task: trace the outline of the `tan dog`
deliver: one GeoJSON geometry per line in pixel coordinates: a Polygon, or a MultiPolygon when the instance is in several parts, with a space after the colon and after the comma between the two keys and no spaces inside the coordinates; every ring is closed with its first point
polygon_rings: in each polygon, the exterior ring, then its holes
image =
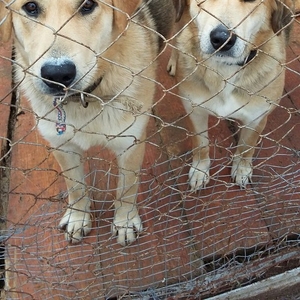
{"type": "Polygon", "coordinates": [[[20,89],[30,101],[36,115],[39,130],[55,150],[54,154],[62,169],[69,193],[69,206],[59,225],[60,229],[66,229],[66,239],[74,243],[79,241],[91,231],[90,200],[87,194],[81,160],[84,151],[95,145],[102,145],[112,150],[116,155],[120,171],[112,230],[118,237],[118,242],[123,245],[135,241],[137,233],[142,231],[142,223],[135,203],[139,180],[138,176],[144,154],[145,130],[151,108],[155,87],[156,58],[162,45],[162,36],[167,36],[171,30],[176,14],[172,0],[163,1],[157,0],[148,1],[136,0],[127,1],[121,0],[42,0],[28,1],[20,0],[12,1],[0,0],[0,33],[1,41],[8,40],[13,30],[16,57],[15,70],[15,79],[20,85],[20,89]]]}
{"type": "Polygon", "coordinates": [[[208,128],[208,115],[214,115],[222,119],[236,119],[240,121],[240,135],[236,151],[232,159],[232,167],[231,174],[232,178],[239,186],[244,187],[250,182],[253,170],[252,157],[260,135],[266,124],[268,114],[275,108],[281,97],[284,85],[285,73],[284,66],[286,54],[285,49],[288,33],[287,27],[292,21],[292,1],[288,0],[245,1],[237,0],[212,0],[200,1],[193,0],[187,1],[179,27],[181,31],[178,37],[176,47],[180,50],[173,54],[168,66],[170,74],[176,74],[179,84],[179,91],[186,110],[191,119],[194,126],[193,151],[193,162],[189,172],[190,187],[195,190],[205,186],[209,181],[209,170],[210,166],[208,128]]]}

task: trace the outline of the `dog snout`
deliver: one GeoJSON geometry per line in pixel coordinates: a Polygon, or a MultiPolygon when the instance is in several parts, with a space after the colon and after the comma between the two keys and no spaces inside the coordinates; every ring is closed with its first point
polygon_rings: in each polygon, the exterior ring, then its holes
{"type": "Polygon", "coordinates": [[[44,83],[53,90],[58,91],[62,91],[65,87],[69,87],[74,81],[76,77],[76,68],[75,64],[71,61],[66,61],[59,63],[58,64],[55,60],[54,62],[48,62],[44,64],[41,68],[41,76],[43,80],[44,83]]]}
{"type": "Polygon", "coordinates": [[[227,51],[231,49],[234,45],[236,41],[237,37],[233,32],[228,30],[224,25],[220,25],[210,32],[210,41],[214,49],[220,51],[227,51]]]}

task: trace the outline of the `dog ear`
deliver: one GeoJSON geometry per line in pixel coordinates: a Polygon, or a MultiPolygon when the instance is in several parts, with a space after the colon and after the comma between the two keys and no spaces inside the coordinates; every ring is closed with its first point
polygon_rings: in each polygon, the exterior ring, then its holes
{"type": "Polygon", "coordinates": [[[116,26],[119,30],[121,33],[126,28],[128,21],[128,15],[130,18],[137,9],[142,2],[142,0],[113,0],[112,2],[114,7],[116,7],[116,9],[114,9],[114,21],[116,26]]]}
{"type": "Polygon", "coordinates": [[[5,2],[2,1],[4,0],[0,0],[0,42],[6,43],[10,38],[12,29],[12,20],[11,11],[5,7],[5,2]]]}
{"type": "Polygon", "coordinates": [[[293,0],[275,0],[275,5],[274,10],[272,14],[271,21],[272,28],[275,34],[280,34],[283,28],[285,28],[292,20],[293,12],[294,8],[294,4],[293,0]]]}
{"type": "Polygon", "coordinates": [[[175,21],[178,22],[180,20],[184,10],[184,8],[187,4],[188,6],[188,0],[173,0],[173,2],[175,9],[176,13],[176,17],[175,21]]]}

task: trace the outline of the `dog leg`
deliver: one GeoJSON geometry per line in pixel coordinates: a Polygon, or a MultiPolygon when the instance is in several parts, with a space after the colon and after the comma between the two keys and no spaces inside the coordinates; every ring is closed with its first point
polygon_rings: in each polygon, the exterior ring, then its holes
{"type": "Polygon", "coordinates": [[[116,199],[114,203],[115,211],[114,220],[112,226],[112,233],[117,236],[117,240],[121,245],[132,244],[136,239],[136,233],[142,232],[143,228],[136,204],[136,199],[138,191],[139,181],[139,173],[143,161],[145,148],[145,142],[136,145],[127,150],[124,154],[118,156],[119,174],[118,186],[116,199]]]}
{"type": "Polygon", "coordinates": [[[61,167],[62,173],[65,179],[69,195],[69,206],[59,224],[59,228],[65,230],[65,236],[68,241],[72,243],[76,243],[82,240],[83,236],[86,236],[91,230],[90,204],[90,200],[86,194],[85,184],[82,182],[84,179],[83,165],[81,161],[82,150],[75,146],[73,147],[65,147],[55,151],[54,155],[61,167]]]}
{"type": "Polygon", "coordinates": [[[249,127],[246,125],[242,128],[237,148],[236,152],[234,155],[232,164],[231,175],[234,182],[242,188],[245,188],[247,184],[251,182],[252,175],[253,171],[253,167],[252,163],[253,155],[255,151],[255,147],[261,133],[265,127],[267,121],[267,117],[265,117],[258,121],[256,126],[251,125],[249,127]]]}
{"type": "Polygon", "coordinates": [[[189,172],[189,182],[190,186],[193,191],[203,188],[208,184],[210,179],[209,175],[210,161],[209,155],[209,151],[208,124],[208,116],[207,112],[203,109],[194,108],[190,116],[191,120],[193,123],[195,135],[193,137],[193,160],[192,165],[189,172]]]}

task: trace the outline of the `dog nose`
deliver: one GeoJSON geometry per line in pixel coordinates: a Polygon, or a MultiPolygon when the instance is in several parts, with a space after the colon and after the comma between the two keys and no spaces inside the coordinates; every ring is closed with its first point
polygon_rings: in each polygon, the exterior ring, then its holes
{"type": "Polygon", "coordinates": [[[64,87],[66,87],[70,86],[73,81],[75,80],[76,74],[76,67],[74,63],[70,61],[64,61],[66,62],[58,63],[46,63],[42,66],[41,71],[41,76],[45,84],[51,88],[60,91],[62,91],[64,87]]]}
{"type": "Polygon", "coordinates": [[[210,40],[213,47],[215,49],[219,51],[227,51],[232,48],[236,41],[237,37],[233,32],[228,30],[224,25],[219,25],[218,27],[211,31],[210,36],[210,40]]]}

